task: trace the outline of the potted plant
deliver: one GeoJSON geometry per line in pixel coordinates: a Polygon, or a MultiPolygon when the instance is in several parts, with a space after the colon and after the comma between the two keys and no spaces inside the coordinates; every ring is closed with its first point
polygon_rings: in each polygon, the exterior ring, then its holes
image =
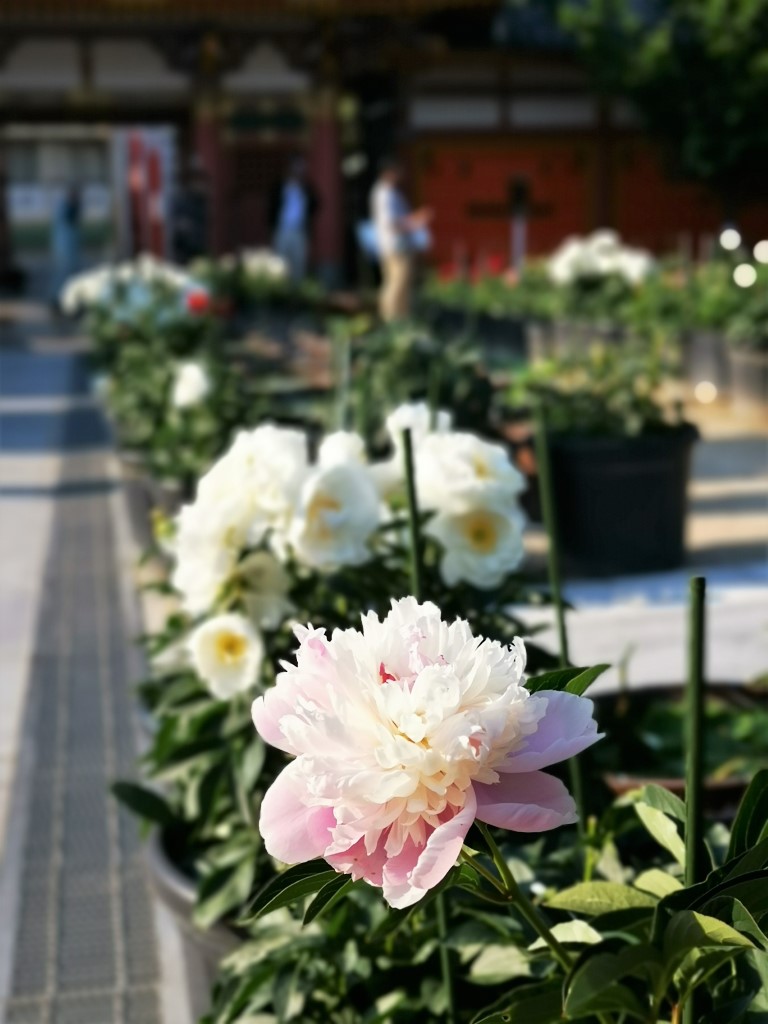
{"type": "MultiPolygon", "coordinates": [[[[166,545],[173,563],[169,581],[180,596],[181,606],[146,644],[156,670],[140,692],[156,723],[141,767],[154,791],[134,784],[119,784],[115,792],[142,817],[159,827],[150,852],[157,890],[179,920],[190,956],[209,974],[232,935],[231,922],[238,917],[254,880],[263,885],[275,871],[264,851],[255,826],[263,794],[282,764],[281,754],[265,748],[250,722],[250,700],[270,687],[293,646],[291,621],[297,616],[328,632],[358,622],[361,609],[384,612],[392,596],[407,592],[409,572],[401,448],[389,459],[368,465],[360,437],[342,432],[325,437],[313,462],[306,441],[298,431],[266,424],[242,435],[199,483],[194,502],[184,508],[166,545]],[[196,926],[217,929],[212,936],[199,935],[196,926]]],[[[429,518],[423,573],[427,590],[449,614],[465,613],[489,634],[507,644],[525,628],[506,608],[532,599],[534,593],[515,572],[522,558],[522,520],[515,504],[519,477],[501,449],[468,435],[430,432],[427,406],[408,406],[395,412],[390,429],[409,422],[417,433],[416,456],[420,486],[429,518]],[[450,462],[453,487],[464,496],[459,509],[444,504],[453,491],[444,487],[441,475],[450,462]]],[[[554,659],[532,642],[527,650],[532,666],[551,666],[554,659]]]]}
{"type": "Polygon", "coordinates": [[[471,278],[435,278],[426,287],[426,311],[428,320],[440,334],[464,334],[474,339],[483,350],[487,362],[493,364],[502,361],[505,367],[511,362],[523,362],[543,354],[542,327],[550,323],[555,313],[556,298],[543,261],[528,261],[520,272],[513,269],[498,274],[482,273],[471,278]]]}
{"type": "Polygon", "coordinates": [[[749,289],[744,290],[739,308],[732,317],[726,332],[728,345],[727,354],[730,378],[731,400],[735,407],[747,411],[768,409],[768,274],[763,272],[749,289]]]}
{"type": "Polygon", "coordinates": [[[599,337],[609,341],[617,341],[622,337],[632,300],[654,268],[654,261],[648,252],[625,245],[614,231],[603,228],[585,237],[572,236],[566,239],[549,258],[547,265],[548,276],[557,296],[558,317],[555,325],[554,344],[556,353],[568,353],[599,337]]]}
{"type": "Polygon", "coordinates": [[[737,287],[733,280],[734,263],[731,259],[721,257],[698,265],[693,270],[689,284],[691,299],[691,313],[688,328],[683,334],[683,368],[685,377],[693,387],[702,382],[708,382],[714,385],[720,393],[727,393],[730,385],[730,377],[725,336],[733,319],[737,315],[744,300],[743,290],[737,287]]]}
{"type": "Polygon", "coordinates": [[[553,481],[563,555],[571,571],[591,575],[654,571],[682,564],[690,456],[697,429],[682,420],[679,406],[663,399],[665,364],[660,344],[643,350],[597,343],[581,356],[565,357],[532,367],[512,384],[508,403],[514,407],[531,409],[541,402],[546,412],[553,481]]]}

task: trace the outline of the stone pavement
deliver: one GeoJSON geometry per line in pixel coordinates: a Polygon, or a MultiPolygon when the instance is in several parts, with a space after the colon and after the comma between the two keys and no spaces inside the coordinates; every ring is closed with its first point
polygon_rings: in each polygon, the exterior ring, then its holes
{"type": "Polygon", "coordinates": [[[75,343],[58,335],[38,306],[0,307],[0,553],[3,569],[0,591],[0,652],[3,669],[3,700],[0,735],[0,835],[3,839],[0,867],[0,1016],[8,1024],[159,1024],[161,1010],[155,917],[147,883],[136,822],[108,795],[111,780],[135,773],[133,725],[135,654],[126,623],[115,523],[116,482],[104,416],[89,398],[87,369],[75,343]]]}

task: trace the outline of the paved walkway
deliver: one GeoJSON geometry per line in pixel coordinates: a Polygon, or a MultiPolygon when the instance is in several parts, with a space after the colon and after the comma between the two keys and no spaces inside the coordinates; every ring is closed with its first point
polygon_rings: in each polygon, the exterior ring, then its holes
{"type": "Polygon", "coordinates": [[[0,590],[0,652],[3,668],[3,710],[0,737],[0,836],[4,837],[0,875],[0,1015],[9,1024],[160,1024],[160,1005],[154,915],[147,885],[136,822],[108,795],[110,781],[135,773],[132,691],[136,662],[126,623],[115,523],[116,490],[106,422],[89,398],[86,366],[73,341],[60,337],[37,306],[0,307],[0,556],[4,570],[0,590]]]}

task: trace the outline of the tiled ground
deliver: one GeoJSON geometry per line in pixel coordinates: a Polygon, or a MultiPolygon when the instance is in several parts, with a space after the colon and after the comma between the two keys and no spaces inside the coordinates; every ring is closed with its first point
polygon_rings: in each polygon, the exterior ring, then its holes
{"type": "Polygon", "coordinates": [[[2,794],[7,811],[0,882],[0,1018],[8,1024],[154,1024],[161,1021],[155,925],[136,822],[109,796],[109,782],[134,773],[131,645],[121,603],[121,574],[115,542],[109,437],[103,417],[88,399],[85,363],[62,338],[55,347],[53,330],[43,317],[26,318],[10,337],[6,320],[0,351],[0,553],[6,555],[0,598],[3,671],[2,794]]]}

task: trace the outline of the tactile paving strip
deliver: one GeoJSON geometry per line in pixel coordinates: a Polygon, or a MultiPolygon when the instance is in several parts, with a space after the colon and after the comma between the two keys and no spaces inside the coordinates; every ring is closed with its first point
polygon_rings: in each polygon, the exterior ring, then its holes
{"type": "Polygon", "coordinates": [[[94,493],[58,499],[30,681],[35,753],[20,889],[20,903],[10,995],[4,1018],[7,1024],[160,1024],[157,963],[152,912],[136,822],[109,794],[110,781],[136,773],[132,731],[133,697],[128,671],[128,644],[121,609],[109,495],[94,493]]]}

